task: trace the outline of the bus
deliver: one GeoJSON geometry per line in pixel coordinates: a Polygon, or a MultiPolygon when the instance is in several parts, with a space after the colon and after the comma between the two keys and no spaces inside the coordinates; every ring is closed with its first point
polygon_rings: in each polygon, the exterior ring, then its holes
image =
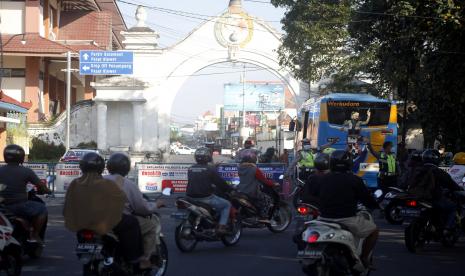
{"type": "Polygon", "coordinates": [[[311,99],[305,102],[301,109],[301,114],[303,118],[303,137],[310,140],[314,149],[337,139],[337,142],[331,147],[337,149],[349,149],[353,155],[354,164],[353,171],[365,180],[369,188],[373,188],[377,187],[377,176],[379,169],[378,161],[368,148],[367,142],[370,141],[375,151],[381,151],[383,143],[387,141],[392,142],[394,146],[393,150],[396,151],[397,147],[397,106],[395,102],[380,98],[367,94],[334,93],[315,99],[311,99]]]}

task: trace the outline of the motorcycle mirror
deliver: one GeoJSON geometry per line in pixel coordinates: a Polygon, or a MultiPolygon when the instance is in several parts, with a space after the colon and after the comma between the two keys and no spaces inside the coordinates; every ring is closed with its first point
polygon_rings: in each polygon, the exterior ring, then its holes
{"type": "Polygon", "coordinates": [[[280,175],[279,178],[281,180],[285,179],[284,178],[284,175],[280,175]]]}
{"type": "Polygon", "coordinates": [[[171,190],[173,189],[169,188],[166,188],[162,190],[162,194],[166,196],[170,196],[171,194],[171,190]]]}
{"type": "Polygon", "coordinates": [[[374,194],[376,198],[380,198],[381,197],[383,193],[381,189],[379,189],[375,191],[374,194]]]}
{"type": "Polygon", "coordinates": [[[4,184],[0,184],[0,191],[2,191],[6,189],[8,187],[4,184]]]}

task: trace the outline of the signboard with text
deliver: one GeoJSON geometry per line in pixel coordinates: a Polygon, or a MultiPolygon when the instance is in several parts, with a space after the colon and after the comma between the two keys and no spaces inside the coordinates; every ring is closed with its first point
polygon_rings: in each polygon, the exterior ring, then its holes
{"type": "Polygon", "coordinates": [[[224,84],[224,111],[239,111],[244,110],[249,112],[254,111],[274,111],[283,110],[285,106],[285,97],[284,86],[281,84],[264,84],[244,83],[246,84],[238,83],[224,84]]]}
{"type": "Polygon", "coordinates": [[[79,67],[80,71],[80,75],[128,75],[133,74],[133,63],[134,57],[133,52],[129,51],[80,51],[79,67]]]}

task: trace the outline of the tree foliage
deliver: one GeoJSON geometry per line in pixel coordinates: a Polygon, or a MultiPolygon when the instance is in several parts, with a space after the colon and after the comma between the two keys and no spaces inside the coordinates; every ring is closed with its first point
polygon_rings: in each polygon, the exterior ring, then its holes
{"type": "Polygon", "coordinates": [[[410,121],[415,121],[422,125],[427,143],[430,145],[436,134],[441,133],[453,150],[465,149],[465,122],[463,118],[465,114],[465,66],[465,3],[460,0],[354,0],[350,1],[272,0],[275,5],[285,7],[287,11],[282,21],[286,34],[283,39],[283,44],[279,51],[281,64],[288,67],[302,80],[311,81],[318,80],[322,77],[332,76],[336,83],[342,83],[358,76],[368,76],[373,80],[381,95],[394,90],[398,99],[404,99],[408,87],[408,101],[417,108],[410,116],[410,121]]]}

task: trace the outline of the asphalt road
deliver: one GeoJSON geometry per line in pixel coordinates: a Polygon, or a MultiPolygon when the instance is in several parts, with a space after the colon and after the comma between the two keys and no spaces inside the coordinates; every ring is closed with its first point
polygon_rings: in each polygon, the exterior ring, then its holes
{"type": "MultiPolygon", "coordinates": [[[[163,231],[166,237],[169,249],[169,266],[167,275],[211,276],[222,275],[227,276],[232,275],[255,276],[302,275],[299,263],[295,260],[296,250],[294,245],[291,241],[292,226],[284,234],[273,234],[266,230],[245,230],[241,240],[237,246],[226,248],[220,242],[212,243],[199,243],[195,251],[188,254],[180,253],[174,243],[174,233],[175,221],[169,218],[169,214],[175,210],[169,202],[169,206],[162,210],[163,231]]],[[[404,276],[420,275],[424,276],[433,275],[461,276],[465,275],[465,238],[454,248],[444,248],[437,244],[430,245],[423,253],[416,255],[408,253],[403,242],[403,226],[389,226],[380,219],[378,223],[382,230],[380,240],[375,253],[374,260],[377,270],[372,275],[387,275],[404,276]]],[[[75,239],[73,234],[64,229],[61,214],[61,199],[55,199],[49,204],[50,220],[49,229],[47,233],[46,246],[43,257],[38,260],[30,260],[26,258],[23,275],[34,275],[38,276],[47,275],[81,275],[81,266],[73,253],[75,245],[75,239]]]]}

